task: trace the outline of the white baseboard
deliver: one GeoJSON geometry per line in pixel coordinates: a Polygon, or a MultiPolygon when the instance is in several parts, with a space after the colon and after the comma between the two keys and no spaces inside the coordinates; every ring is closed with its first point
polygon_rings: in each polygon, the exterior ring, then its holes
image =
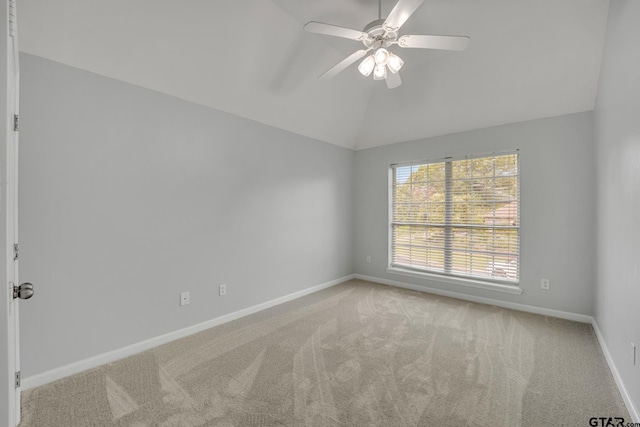
{"type": "Polygon", "coordinates": [[[640,414],[636,408],[625,386],[621,376],[608,349],[607,345],[595,319],[592,320],[592,325],[606,360],[608,364],[628,411],[631,416],[634,423],[640,423],[640,414]]]}
{"type": "Polygon", "coordinates": [[[509,302],[490,298],[474,296],[456,292],[443,290],[424,286],[416,285],[398,281],[356,274],[355,278],[362,280],[374,282],[407,289],[421,291],[428,293],[474,302],[506,308],[515,310],[570,320],[586,323],[592,323],[592,317],[587,315],[580,314],[550,309],[522,304],[509,302]]]}
{"type": "Polygon", "coordinates": [[[44,385],[57,380],[139,353],[161,345],[196,333],[255,313],[301,297],[336,285],[352,279],[356,276],[352,274],[299,291],[259,304],[240,310],[188,327],[127,346],[122,348],[98,355],[48,371],[22,379],[22,391],[44,385]]]}

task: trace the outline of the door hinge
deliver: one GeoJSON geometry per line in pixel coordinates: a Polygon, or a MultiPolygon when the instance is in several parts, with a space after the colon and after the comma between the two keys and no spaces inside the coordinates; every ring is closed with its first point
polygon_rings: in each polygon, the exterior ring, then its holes
{"type": "Polygon", "coordinates": [[[15,114],[17,115],[14,115],[14,131],[17,132],[19,131],[19,115],[15,114]]]}
{"type": "Polygon", "coordinates": [[[19,245],[20,244],[16,243],[14,245],[14,261],[19,259],[19,245]]]}
{"type": "Polygon", "coordinates": [[[20,388],[21,384],[21,373],[22,372],[18,371],[15,374],[15,388],[20,388]]]}

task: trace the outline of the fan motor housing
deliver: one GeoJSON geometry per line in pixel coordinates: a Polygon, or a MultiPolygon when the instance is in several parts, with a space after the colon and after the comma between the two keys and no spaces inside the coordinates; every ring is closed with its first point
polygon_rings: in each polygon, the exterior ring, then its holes
{"type": "Polygon", "coordinates": [[[379,19],[373,21],[365,26],[363,32],[367,33],[369,37],[367,39],[363,40],[363,44],[368,48],[374,47],[377,43],[384,47],[388,46],[391,42],[395,41],[397,37],[397,31],[389,31],[384,29],[383,26],[385,19],[379,19]]]}

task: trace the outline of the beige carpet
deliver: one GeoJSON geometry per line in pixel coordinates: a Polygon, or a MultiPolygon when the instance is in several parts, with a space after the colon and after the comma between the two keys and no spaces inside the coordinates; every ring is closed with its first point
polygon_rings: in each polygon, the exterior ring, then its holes
{"type": "Polygon", "coordinates": [[[354,280],[308,296],[104,366],[28,391],[23,396],[23,427],[55,427],[126,426],[131,427],[262,426],[588,426],[590,417],[629,417],[590,325],[497,308],[354,280]]]}

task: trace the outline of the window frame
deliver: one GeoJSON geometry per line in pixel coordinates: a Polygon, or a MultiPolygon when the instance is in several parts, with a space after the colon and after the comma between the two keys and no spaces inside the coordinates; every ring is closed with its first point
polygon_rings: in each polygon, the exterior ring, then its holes
{"type": "MultiPolygon", "coordinates": [[[[392,163],[388,169],[388,261],[387,272],[400,275],[419,278],[426,278],[443,282],[499,291],[508,293],[521,294],[520,282],[521,278],[521,257],[522,241],[520,208],[521,204],[521,174],[520,149],[514,150],[445,157],[396,163],[392,163]],[[497,278],[476,276],[448,272],[443,272],[407,266],[400,264],[394,264],[394,243],[393,239],[394,225],[394,186],[395,172],[398,167],[418,166],[500,156],[516,154],[517,180],[517,224],[514,228],[517,234],[518,244],[517,254],[518,264],[516,280],[501,280],[497,278]]],[[[456,224],[450,224],[449,228],[455,228],[456,224]]],[[[446,199],[451,195],[444,194],[446,199]]]]}

